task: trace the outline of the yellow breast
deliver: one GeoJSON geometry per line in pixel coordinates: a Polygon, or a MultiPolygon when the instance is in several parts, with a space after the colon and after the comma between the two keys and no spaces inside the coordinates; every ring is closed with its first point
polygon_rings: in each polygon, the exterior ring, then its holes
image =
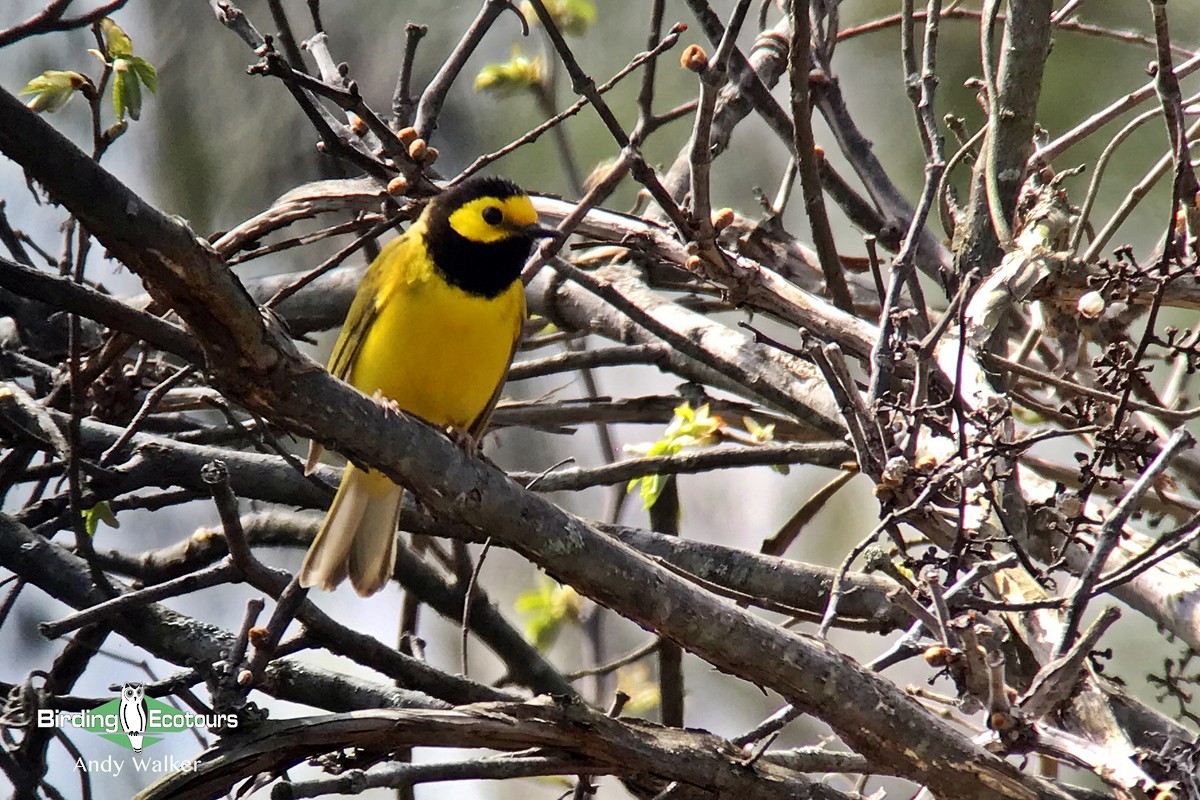
{"type": "Polygon", "coordinates": [[[424,257],[423,246],[416,230],[387,246],[379,258],[380,275],[372,276],[377,282],[374,315],[351,362],[346,380],[368,395],[378,391],[401,408],[439,426],[451,426],[465,431],[488,409],[491,399],[505,376],[525,315],[524,292],[519,280],[493,299],[472,295],[445,282],[424,257]]]}

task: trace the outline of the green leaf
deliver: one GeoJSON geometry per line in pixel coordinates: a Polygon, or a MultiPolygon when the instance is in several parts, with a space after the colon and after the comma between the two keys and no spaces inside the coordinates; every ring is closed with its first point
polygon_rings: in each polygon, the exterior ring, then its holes
{"type": "Polygon", "coordinates": [[[544,60],[539,56],[531,59],[523,55],[519,47],[514,45],[511,59],[507,63],[490,64],[483,67],[476,76],[474,84],[475,92],[488,91],[503,97],[507,97],[529,90],[543,82],[545,78],[544,60]]]}
{"type": "MultiPolygon", "coordinates": [[[[543,0],[544,6],[560,30],[567,35],[582,36],[596,22],[596,9],[592,0],[543,0]]],[[[521,5],[521,12],[527,20],[537,24],[539,19],[528,1],[521,5]]]]}
{"type": "Polygon", "coordinates": [[[530,616],[526,623],[526,636],[538,650],[543,652],[550,647],[565,624],[578,622],[582,600],[576,591],[568,586],[561,585],[549,578],[543,578],[537,587],[518,596],[515,603],[516,610],[530,616]]]}
{"type": "Polygon", "coordinates": [[[540,315],[531,313],[528,320],[533,324],[542,326],[536,330],[538,335],[546,335],[555,333],[559,330],[558,326],[547,318],[540,315]]]}
{"type": "Polygon", "coordinates": [[[136,56],[132,56],[129,60],[134,71],[142,82],[151,93],[156,93],[157,89],[157,75],[156,68],[143,58],[136,56]]]}
{"type": "Polygon", "coordinates": [[[632,491],[635,485],[640,486],[639,495],[643,502],[643,510],[648,510],[655,505],[666,486],[666,476],[658,474],[652,474],[632,481],[627,491],[632,491]]]}
{"type": "Polygon", "coordinates": [[[763,426],[759,424],[753,419],[747,416],[743,416],[742,419],[745,429],[750,435],[752,440],[757,444],[761,444],[773,441],[775,436],[775,424],[773,423],[763,426]]]}
{"type": "Polygon", "coordinates": [[[130,58],[133,54],[133,48],[131,38],[110,18],[105,18],[101,20],[101,29],[104,39],[108,57],[114,61],[121,58],[130,58]]]}
{"type": "Polygon", "coordinates": [[[139,78],[129,59],[121,58],[114,61],[113,86],[113,107],[118,120],[124,120],[126,115],[135,120],[139,119],[142,105],[139,78]]]}
{"type": "MultiPolygon", "coordinates": [[[[675,408],[673,417],[662,438],[652,443],[626,446],[625,451],[647,456],[677,455],[685,447],[701,446],[714,443],[724,422],[720,417],[712,416],[707,403],[695,410],[686,402],[675,408]]],[[[637,486],[643,502],[643,510],[648,510],[656,503],[666,484],[666,477],[661,475],[649,475],[629,481],[627,491],[632,492],[637,486]]]]}
{"type": "Polygon", "coordinates": [[[79,73],[71,71],[48,70],[29,81],[19,93],[21,95],[34,95],[27,105],[32,111],[51,113],[58,111],[68,102],[75,92],[90,83],[89,79],[79,73]]]}
{"type": "Polygon", "coordinates": [[[666,431],[666,437],[685,446],[697,446],[713,443],[724,422],[721,418],[711,415],[709,405],[705,404],[696,409],[692,409],[689,403],[685,402],[673,410],[675,415],[666,431]]]}
{"type": "Polygon", "coordinates": [[[101,501],[94,506],[81,512],[88,537],[94,537],[97,529],[101,522],[114,529],[120,528],[120,524],[107,501],[101,501]]]}

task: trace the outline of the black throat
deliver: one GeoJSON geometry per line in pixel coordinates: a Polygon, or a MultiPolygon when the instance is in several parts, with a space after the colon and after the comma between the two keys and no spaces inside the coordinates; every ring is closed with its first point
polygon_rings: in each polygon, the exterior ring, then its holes
{"type": "Polygon", "coordinates": [[[430,220],[426,239],[430,255],[437,269],[447,282],[470,294],[490,298],[498,296],[520,277],[521,271],[532,250],[533,242],[531,237],[517,236],[490,243],[472,241],[455,232],[444,215],[440,217],[435,213],[430,220]]]}

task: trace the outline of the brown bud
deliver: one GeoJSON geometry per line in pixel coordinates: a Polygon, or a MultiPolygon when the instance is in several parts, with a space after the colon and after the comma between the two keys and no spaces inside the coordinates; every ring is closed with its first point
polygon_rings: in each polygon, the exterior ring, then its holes
{"type": "Polygon", "coordinates": [[[248,640],[254,647],[259,648],[263,647],[266,643],[267,639],[267,629],[261,626],[253,626],[248,633],[248,640]]]}
{"type": "Polygon", "coordinates": [[[914,469],[919,472],[926,474],[930,472],[938,466],[938,461],[936,457],[928,454],[918,455],[913,465],[914,469]]]}
{"type": "Polygon", "coordinates": [[[238,685],[243,686],[247,686],[251,684],[253,680],[253,673],[248,669],[244,669],[239,672],[236,680],[238,685]]]}
{"type": "Polygon", "coordinates": [[[989,717],[989,728],[999,732],[1003,732],[1011,730],[1017,726],[1017,720],[1008,711],[997,711],[991,713],[989,717]]]}
{"type": "Polygon", "coordinates": [[[358,115],[352,112],[347,112],[347,118],[352,131],[359,136],[364,136],[368,131],[368,126],[358,115]]]}
{"type": "Polygon", "coordinates": [[[923,658],[930,666],[939,668],[946,667],[956,659],[957,655],[953,649],[944,645],[939,644],[928,647],[923,654],[923,658]]]}
{"type": "Polygon", "coordinates": [[[411,158],[415,161],[419,163],[423,162],[427,152],[427,146],[425,140],[420,138],[416,138],[412,142],[408,144],[408,151],[411,158]]]}
{"type": "Polygon", "coordinates": [[[423,166],[430,166],[436,161],[439,155],[438,149],[434,147],[427,147],[425,153],[422,163],[423,166]]]}
{"type": "Polygon", "coordinates": [[[388,182],[387,187],[388,193],[392,195],[403,195],[407,193],[409,186],[408,180],[402,175],[397,175],[388,182]]]}
{"type": "Polygon", "coordinates": [[[726,207],[715,211],[712,216],[712,226],[717,231],[721,231],[728,227],[734,222],[735,214],[731,208],[726,207]]]}
{"type": "Polygon", "coordinates": [[[684,268],[690,271],[694,272],[700,269],[702,261],[698,255],[689,255],[684,264],[684,268]]]}
{"type": "Polygon", "coordinates": [[[681,67],[698,74],[704,72],[708,66],[708,58],[703,48],[696,44],[691,44],[684,49],[680,57],[680,63],[681,67]]]}
{"type": "Polygon", "coordinates": [[[396,133],[396,135],[399,140],[406,148],[410,146],[412,142],[418,138],[418,134],[415,128],[411,127],[405,127],[396,133]]]}

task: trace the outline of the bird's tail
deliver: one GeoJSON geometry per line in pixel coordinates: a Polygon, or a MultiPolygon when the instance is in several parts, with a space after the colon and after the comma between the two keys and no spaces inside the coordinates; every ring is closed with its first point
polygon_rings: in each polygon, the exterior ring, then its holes
{"type": "Polygon", "coordinates": [[[381,589],[391,577],[395,553],[395,541],[403,492],[402,488],[377,471],[365,471],[349,464],[323,524],[308,552],[300,571],[299,582],[304,587],[318,586],[326,590],[333,590],[348,576],[357,594],[364,597],[372,595],[381,589]]]}

